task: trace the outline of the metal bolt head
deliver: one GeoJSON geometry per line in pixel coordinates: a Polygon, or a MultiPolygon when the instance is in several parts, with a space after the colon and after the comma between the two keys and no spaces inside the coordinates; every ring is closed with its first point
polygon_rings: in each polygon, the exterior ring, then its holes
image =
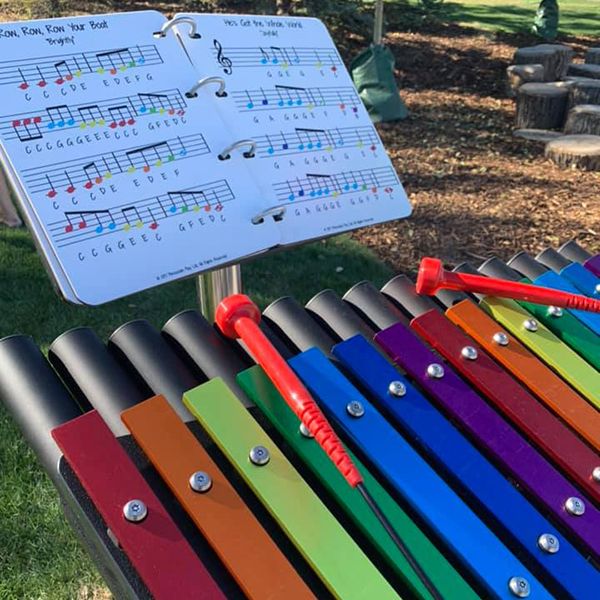
{"type": "Polygon", "coordinates": [[[468,360],[476,360],[478,356],[478,353],[476,348],[472,346],[466,346],[462,348],[461,353],[462,357],[468,360]]]}
{"type": "Polygon", "coordinates": [[[431,363],[427,368],[427,373],[428,377],[432,378],[437,379],[443,378],[445,373],[444,369],[441,364],[435,363],[431,363]]]}
{"type": "Polygon", "coordinates": [[[312,438],[314,437],[312,433],[309,430],[304,423],[301,423],[299,427],[299,431],[302,436],[308,438],[312,438]]]}
{"type": "Polygon", "coordinates": [[[253,447],[250,451],[249,456],[250,461],[254,464],[258,466],[263,466],[267,464],[270,459],[270,454],[267,448],[261,445],[253,447]]]}
{"type": "Polygon", "coordinates": [[[362,417],[365,413],[365,409],[361,402],[357,401],[352,401],[347,404],[346,409],[347,413],[354,418],[358,418],[362,417]]]}
{"type": "Polygon", "coordinates": [[[550,306],[547,311],[549,316],[555,317],[557,318],[563,316],[563,309],[559,307],[555,306],[550,306]]]}
{"type": "Polygon", "coordinates": [[[555,535],[546,533],[539,536],[538,541],[538,546],[545,552],[549,554],[554,554],[558,552],[560,548],[560,544],[558,539],[555,535]]]}
{"type": "Polygon", "coordinates": [[[201,471],[197,471],[192,474],[189,479],[189,484],[192,490],[199,493],[204,493],[208,491],[212,486],[212,480],[210,476],[205,472],[201,471]]]}
{"type": "Polygon", "coordinates": [[[509,343],[509,338],[507,334],[503,332],[498,332],[493,335],[493,341],[497,344],[501,346],[507,346],[509,343]]]}
{"type": "Polygon", "coordinates": [[[402,397],[406,395],[406,387],[404,383],[396,380],[389,383],[388,389],[389,394],[395,397],[402,397]]]}
{"type": "Polygon", "coordinates": [[[148,514],[148,510],[144,502],[138,499],[132,499],[126,503],[123,507],[123,514],[126,520],[135,523],[142,521],[148,514]]]}
{"type": "Polygon", "coordinates": [[[596,467],[595,467],[592,473],[592,476],[593,480],[600,483],[600,466],[596,467]]]}
{"type": "Polygon", "coordinates": [[[534,319],[526,319],[523,323],[524,328],[529,331],[532,332],[536,332],[538,329],[538,324],[536,320],[534,319]]]}
{"type": "Polygon", "coordinates": [[[567,512],[574,516],[582,516],[585,512],[585,504],[583,500],[577,497],[569,497],[565,503],[565,508],[567,512]]]}
{"type": "Polygon", "coordinates": [[[595,293],[596,293],[600,294],[600,284],[597,284],[595,287],[595,293]]]}
{"type": "Polygon", "coordinates": [[[512,594],[520,598],[524,598],[529,597],[531,591],[529,582],[525,578],[516,576],[509,579],[508,586],[512,594]]]}

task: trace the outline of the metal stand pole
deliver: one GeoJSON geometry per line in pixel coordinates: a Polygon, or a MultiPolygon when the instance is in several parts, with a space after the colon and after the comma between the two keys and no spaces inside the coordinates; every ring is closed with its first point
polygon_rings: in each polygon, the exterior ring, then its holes
{"type": "Polygon", "coordinates": [[[375,9],[374,26],[373,45],[379,45],[382,43],[383,35],[383,24],[384,0],[376,0],[375,9]]]}
{"type": "Polygon", "coordinates": [[[242,292],[242,286],[241,269],[240,265],[234,265],[200,275],[197,280],[198,297],[201,311],[204,317],[212,323],[214,320],[216,309],[221,300],[230,295],[242,292]]]}

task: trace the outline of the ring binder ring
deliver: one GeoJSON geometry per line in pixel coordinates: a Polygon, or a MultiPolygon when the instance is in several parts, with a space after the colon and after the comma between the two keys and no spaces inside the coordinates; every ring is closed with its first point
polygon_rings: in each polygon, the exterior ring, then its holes
{"type": "Polygon", "coordinates": [[[257,145],[255,141],[250,139],[246,139],[235,142],[223,150],[218,156],[219,160],[229,160],[231,157],[231,152],[236,149],[246,146],[250,148],[245,152],[243,154],[244,158],[252,158],[255,156],[257,145]]]}
{"type": "Polygon", "coordinates": [[[275,221],[281,221],[283,218],[287,210],[285,206],[272,206],[262,211],[256,215],[251,219],[252,224],[259,224],[265,221],[265,217],[272,216],[275,221]]]}
{"type": "Polygon", "coordinates": [[[187,24],[190,26],[190,30],[189,37],[193,39],[197,39],[201,38],[201,35],[197,33],[197,25],[195,20],[190,17],[181,16],[170,20],[163,25],[160,30],[153,35],[156,37],[166,37],[167,32],[175,26],[182,24],[187,24]]]}
{"type": "Polygon", "coordinates": [[[219,83],[219,88],[216,92],[216,96],[221,97],[227,97],[227,92],[225,91],[226,85],[225,81],[223,78],[216,76],[209,76],[211,77],[206,77],[200,80],[184,95],[188,98],[194,98],[198,96],[198,90],[202,87],[209,84],[215,83],[219,83]]]}

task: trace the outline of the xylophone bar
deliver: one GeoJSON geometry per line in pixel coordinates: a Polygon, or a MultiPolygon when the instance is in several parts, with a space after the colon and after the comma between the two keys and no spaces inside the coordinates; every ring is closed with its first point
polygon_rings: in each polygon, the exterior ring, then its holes
{"type": "Polygon", "coordinates": [[[558,250],[559,253],[564,256],[572,262],[581,264],[597,276],[600,277],[600,255],[593,256],[574,241],[570,241],[562,245],[558,250]]]}

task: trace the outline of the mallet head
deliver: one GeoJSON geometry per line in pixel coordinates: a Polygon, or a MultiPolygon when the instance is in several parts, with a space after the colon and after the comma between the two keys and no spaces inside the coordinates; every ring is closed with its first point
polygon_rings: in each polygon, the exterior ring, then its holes
{"type": "Polygon", "coordinates": [[[434,295],[438,290],[441,283],[443,284],[445,272],[443,268],[442,262],[438,259],[430,257],[426,257],[421,260],[416,283],[416,290],[418,294],[427,295],[434,295]]]}
{"type": "Polygon", "coordinates": [[[261,321],[261,314],[258,308],[249,297],[243,294],[236,294],[227,297],[221,301],[217,307],[215,315],[215,321],[222,333],[228,337],[236,340],[239,336],[236,331],[235,326],[238,319],[243,318],[249,318],[257,324],[261,321]]]}

